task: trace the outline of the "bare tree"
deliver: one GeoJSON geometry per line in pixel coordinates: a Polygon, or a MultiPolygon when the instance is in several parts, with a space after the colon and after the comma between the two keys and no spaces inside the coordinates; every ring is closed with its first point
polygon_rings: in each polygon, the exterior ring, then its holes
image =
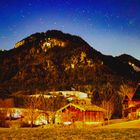
{"type": "Polygon", "coordinates": [[[91,99],[91,103],[99,106],[101,105],[101,98],[98,90],[95,90],[92,95],[91,99]]]}
{"type": "Polygon", "coordinates": [[[33,127],[34,121],[36,116],[37,110],[37,109],[41,109],[44,110],[45,109],[44,96],[42,95],[38,96],[39,97],[35,96],[28,96],[24,97],[24,99],[25,103],[24,103],[26,108],[28,109],[28,115],[30,122],[31,127],[33,127]]]}
{"type": "Polygon", "coordinates": [[[118,93],[120,97],[122,108],[122,117],[124,117],[124,111],[125,105],[124,107],[123,102],[126,96],[127,98],[128,96],[129,101],[131,101],[133,96],[132,91],[133,93],[133,88],[132,87],[128,85],[123,83],[120,87],[119,91],[118,92],[118,93]]]}
{"type": "Polygon", "coordinates": [[[102,92],[101,90],[102,94],[102,98],[101,107],[105,109],[106,110],[105,114],[105,118],[108,120],[108,124],[110,119],[111,118],[113,113],[114,113],[115,107],[114,109],[114,104],[116,101],[115,90],[114,92],[113,86],[109,83],[108,83],[102,87],[102,92]]]}
{"type": "Polygon", "coordinates": [[[131,100],[133,95],[132,94],[133,88],[130,86],[126,84],[122,84],[120,87],[119,91],[118,92],[118,93],[120,96],[122,100],[122,103],[126,95],[127,97],[128,95],[129,100],[131,100]]]}
{"type": "Polygon", "coordinates": [[[114,105],[112,101],[111,100],[105,101],[107,100],[103,100],[101,106],[103,108],[107,111],[105,113],[105,117],[108,121],[108,125],[109,123],[109,121],[114,111],[114,105]]]}

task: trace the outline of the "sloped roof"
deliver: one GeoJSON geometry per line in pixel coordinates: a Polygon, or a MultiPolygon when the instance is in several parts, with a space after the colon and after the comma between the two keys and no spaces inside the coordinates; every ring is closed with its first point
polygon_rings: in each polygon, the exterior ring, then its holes
{"type": "Polygon", "coordinates": [[[100,111],[105,112],[106,110],[102,108],[95,105],[80,105],[80,107],[84,108],[85,111],[100,111]]]}
{"type": "Polygon", "coordinates": [[[124,104],[128,103],[129,99],[127,95],[126,94],[123,101],[123,105],[124,104]]]}
{"type": "Polygon", "coordinates": [[[79,104],[81,105],[77,104],[70,103],[65,106],[59,109],[57,112],[60,112],[64,110],[68,107],[70,106],[74,106],[76,108],[80,109],[82,111],[96,111],[105,112],[106,110],[102,108],[95,105],[83,105],[79,104]]]}
{"type": "Polygon", "coordinates": [[[139,83],[137,88],[133,96],[132,101],[136,101],[134,100],[138,101],[139,100],[140,102],[140,83],[139,83]]]}
{"type": "Polygon", "coordinates": [[[10,93],[8,90],[4,89],[0,89],[0,98],[3,99],[11,98],[10,93]]]}

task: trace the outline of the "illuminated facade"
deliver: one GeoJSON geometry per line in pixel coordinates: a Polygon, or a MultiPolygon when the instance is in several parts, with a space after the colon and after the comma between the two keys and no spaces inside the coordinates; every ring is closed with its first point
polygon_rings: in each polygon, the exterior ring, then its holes
{"type": "Polygon", "coordinates": [[[104,120],[104,116],[105,110],[95,105],[79,105],[70,103],[70,104],[67,105],[57,111],[55,117],[55,123],[60,124],[62,123],[63,124],[81,123],[88,124],[100,124],[100,125],[102,124],[104,120]]]}
{"type": "Polygon", "coordinates": [[[123,102],[124,109],[124,113],[125,115],[124,116],[129,118],[130,119],[136,119],[140,118],[140,83],[139,83],[135,91],[131,100],[126,96],[123,102]]]}

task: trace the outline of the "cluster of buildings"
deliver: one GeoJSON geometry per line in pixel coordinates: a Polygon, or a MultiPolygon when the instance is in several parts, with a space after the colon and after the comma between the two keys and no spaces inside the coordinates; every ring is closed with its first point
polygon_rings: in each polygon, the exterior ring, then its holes
{"type": "MultiPolygon", "coordinates": [[[[89,100],[88,95],[89,94],[85,93],[77,91],[58,91],[54,92],[50,92],[44,95],[43,94],[44,98],[48,98],[56,96],[64,96],[68,101],[69,99],[69,103],[61,108],[54,112],[49,111],[45,110],[40,110],[36,108],[30,108],[26,107],[26,108],[21,105],[20,107],[15,104],[15,97],[5,96],[0,97],[0,124],[3,124],[3,122],[14,122],[16,121],[18,123],[25,124],[28,126],[32,125],[33,126],[45,125],[50,124],[66,124],[66,125],[75,123],[76,124],[85,124],[102,125],[104,122],[106,110],[102,108],[95,105],[92,105],[89,100]],[[77,102],[70,102],[77,99],[82,102],[75,103],[77,102]]],[[[126,117],[130,119],[136,119],[140,118],[140,85],[139,83],[133,95],[132,99],[128,98],[128,96],[125,96],[125,98],[123,102],[123,111],[124,117],[126,117]]],[[[29,95],[29,97],[39,98],[40,97],[39,93],[34,95],[29,95]]]]}
{"type": "MultiPolygon", "coordinates": [[[[53,124],[66,124],[79,123],[99,125],[103,124],[104,120],[104,115],[105,111],[104,109],[90,103],[89,102],[88,94],[86,93],[81,92],[77,91],[60,91],[58,92],[51,92],[46,95],[44,95],[44,98],[49,98],[55,95],[55,96],[62,95],[67,99],[70,101],[77,99],[78,99],[86,102],[81,102],[80,104],[76,103],[71,103],[71,102],[54,112],[49,111],[45,110],[33,109],[26,107],[28,108],[25,108],[21,106],[19,107],[14,104],[14,98],[12,97],[7,97],[0,100],[0,111],[1,115],[3,112],[3,118],[4,116],[5,120],[12,122],[16,121],[20,123],[23,123],[30,126],[31,124],[34,125],[53,124]]],[[[29,95],[29,98],[32,97],[38,98],[41,95],[37,94],[35,95],[29,95]]]]}

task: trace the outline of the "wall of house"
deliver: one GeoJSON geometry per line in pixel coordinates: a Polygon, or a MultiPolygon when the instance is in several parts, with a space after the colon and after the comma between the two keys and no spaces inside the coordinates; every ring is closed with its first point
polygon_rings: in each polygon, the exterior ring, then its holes
{"type": "Polygon", "coordinates": [[[77,109],[74,107],[70,107],[66,109],[61,112],[59,112],[56,116],[56,123],[61,123],[72,122],[70,123],[77,122],[103,122],[104,118],[103,116],[103,112],[93,111],[83,111],[79,109],[77,109]]]}
{"type": "Polygon", "coordinates": [[[139,119],[140,117],[140,109],[139,107],[136,111],[137,118],[139,119]]]}
{"type": "Polygon", "coordinates": [[[12,98],[8,98],[4,99],[0,99],[0,107],[2,107],[9,108],[14,107],[14,99],[12,98]]]}

